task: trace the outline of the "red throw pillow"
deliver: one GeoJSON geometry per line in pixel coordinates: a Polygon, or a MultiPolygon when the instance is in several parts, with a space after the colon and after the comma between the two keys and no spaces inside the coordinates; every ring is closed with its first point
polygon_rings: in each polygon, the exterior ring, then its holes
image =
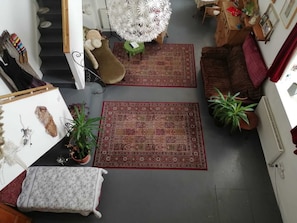
{"type": "Polygon", "coordinates": [[[258,46],[256,41],[252,35],[248,35],[244,42],[242,47],[243,49],[244,54],[247,68],[249,76],[255,88],[256,88],[260,87],[264,80],[266,79],[267,75],[267,67],[264,61],[260,50],[258,46]]]}
{"type": "Polygon", "coordinates": [[[228,8],[227,7],[227,11],[231,13],[233,17],[234,16],[238,16],[241,15],[241,10],[238,9],[232,6],[228,8]]]}
{"type": "Polygon", "coordinates": [[[23,171],[21,174],[5,187],[0,191],[0,202],[3,203],[8,204],[12,206],[16,206],[18,197],[21,192],[22,184],[23,180],[24,180],[26,175],[26,171],[23,171]]]}

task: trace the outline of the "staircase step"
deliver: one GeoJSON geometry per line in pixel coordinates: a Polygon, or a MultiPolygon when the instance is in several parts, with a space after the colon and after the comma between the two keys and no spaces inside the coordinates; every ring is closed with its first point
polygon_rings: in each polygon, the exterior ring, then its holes
{"type": "Polygon", "coordinates": [[[50,83],[56,87],[60,87],[75,88],[75,81],[72,74],[68,69],[68,71],[62,70],[45,70],[47,71],[42,71],[43,75],[43,77],[42,79],[47,82],[50,83]]]}
{"type": "Polygon", "coordinates": [[[45,66],[51,68],[48,66],[54,66],[60,68],[65,68],[63,67],[69,68],[68,63],[64,55],[60,54],[62,55],[52,56],[46,56],[40,57],[42,61],[41,66],[45,66]]]}
{"type": "Polygon", "coordinates": [[[50,9],[55,8],[61,8],[61,1],[57,0],[37,0],[37,2],[39,6],[39,8],[46,7],[50,9]]]}
{"type": "Polygon", "coordinates": [[[65,70],[69,70],[69,66],[67,61],[66,58],[60,57],[46,57],[41,59],[44,59],[42,60],[41,69],[46,70],[44,69],[53,70],[61,70],[59,69],[65,70]]]}
{"type": "Polygon", "coordinates": [[[57,69],[55,70],[45,70],[41,69],[41,70],[43,74],[43,80],[44,80],[51,83],[53,82],[57,82],[64,83],[62,82],[69,83],[73,83],[74,81],[73,75],[72,74],[70,70],[57,69]]]}
{"type": "MultiPolygon", "coordinates": [[[[45,13],[36,12],[40,20],[40,23],[47,21],[51,22],[53,24],[49,27],[61,28],[62,24],[62,18],[61,1],[55,0],[53,1],[42,1],[42,2],[43,3],[39,3],[39,6],[41,11],[45,11],[45,13]],[[48,9],[49,10],[44,10],[44,9],[48,9]]],[[[43,28],[39,26],[40,29],[44,29],[43,28]]],[[[40,2],[41,2],[41,1],[37,1],[40,2]]]]}
{"type": "Polygon", "coordinates": [[[62,50],[63,49],[57,48],[43,48],[40,52],[39,57],[40,55],[40,58],[50,57],[54,57],[56,56],[58,57],[63,56],[65,55],[62,50]]]}
{"type": "Polygon", "coordinates": [[[56,35],[60,37],[60,38],[62,42],[62,27],[51,27],[47,28],[39,28],[39,33],[40,31],[41,36],[56,35]]]}
{"type": "Polygon", "coordinates": [[[48,43],[60,43],[61,47],[62,45],[62,35],[56,34],[58,35],[52,34],[48,35],[42,35],[39,40],[40,45],[41,44],[48,43]]]}
{"type": "Polygon", "coordinates": [[[71,87],[75,88],[75,81],[69,66],[66,58],[63,52],[62,26],[61,1],[57,0],[37,0],[40,10],[37,14],[40,20],[40,23],[38,29],[40,33],[39,46],[40,44],[41,50],[39,56],[42,61],[40,69],[43,74],[43,80],[47,82],[51,83],[55,86],[71,87]],[[41,26],[42,23],[45,26],[41,26]]]}
{"type": "Polygon", "coordinates": [[[73,76],[70,70],[57,69],[55,70],[42,70],[43,75],[49,79],[52,78],[54,80],[55,78],[56,82],[58,80],[67,80],[67,82],[73,82],[74,80],[73,76]]]}
{"type": "Polygon", "coordinates": [[[62,13],[61,11],[61,7],[50,7],[46,6],[44,7],[40,7],[38,11],[37,10],[37,14],[39,17],[48,16],[52,16],[57,15],[62,13]]]}
{"type": "Polygon", "coordinates": [[[40,18],[40,21],[38,29],[40,30],[45,29],[52,29],[50,28],[58,29],[62,29],[62,20],[56,19],[58,18],[48,18],[42,17],[44,18],[40,18]],[[52,24],[48,27],[43,27],[41,26],[42,22],[44,22],[47,21],[51,23],[52,24]]]}
{"type": "Polygon", "coordinates": [[[39,40],[39,44],[41,48],[41,51],[46,50],[44,51],[52,50],[56,49],[59,53],[62,52],[63,52],[63,43],[61,42],[49,42],[45,40],[41,39],[43,40],[39,40]]]}

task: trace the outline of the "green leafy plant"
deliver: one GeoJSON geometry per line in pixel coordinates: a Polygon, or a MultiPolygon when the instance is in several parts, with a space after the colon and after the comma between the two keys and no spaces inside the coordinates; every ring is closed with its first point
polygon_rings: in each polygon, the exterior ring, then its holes
{"type": "Polygon", "coordinates": [[[255,9],[254,4],[254,3],[255,2],[251,1],[249,2],[248,2],[242,10],[247,16],[253,16],[254,14],[254,7],[255,9]]]}
{"type": "Polygon", "coordinates": [[[87,116],[85,109],[85,107],[83,104],[79,106],[77,105],[73,106],[74,111],[73,116],[73,120],[70,120],[70,121],[67,126],[68,127],[69,143],[66,147],[71,148],[71,152],[79,159],[82,159],[91,153],[92,148],[96,146],[97,141],[97,136],[92,132],[99,126],[98,123],[102,118],[103,117],[88,118],[88,114],[87,116]]]}
{"type": "Polygon", "coordinates": [[[239,93],[232,95],[229,91],[227,95],[223,95],[221,91],[220,90],[216,88],[216,90],[218,94],[213,96],[208,100],[210,108],[212,109],[212,113],[215,119],[225,126],[231,126],[231,131],[235,131],[237,129],[241,130],[240,123],[241,120],[249,124],[249,121],[246,112],[254,111],[254,107],[258,104],[256,103],[251,104],[247,105],[244,105],[243,102],[238,99],[239,93]]]}

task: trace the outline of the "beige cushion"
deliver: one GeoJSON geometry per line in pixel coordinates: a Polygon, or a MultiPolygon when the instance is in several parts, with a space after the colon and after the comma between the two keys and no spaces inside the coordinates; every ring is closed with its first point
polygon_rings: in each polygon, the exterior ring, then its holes
{"type": "Polygon", "coordinates": [[[88,32],[86,36],[86,39],[99,39],[99,40],[103,39],[101,35],[98,30],[92,30],[88,31],[88,32]]]}
{"type": "Polygon", "coordinates": [[[96,48],[100,48],[102,45],[101,39],[92,39],[91,42],[93,47],[96,48]]]}
{"type": "Polygon", "coordinates": [[[98,69],[99,67],[99,65],[96,59],[92,53],[91,54],[91,50],[93,50],[96,48],[94,47],[93,46],[90,39],[89,39],[85,41],[84,48],[87,56],[90,60],[92,64],[94,69],[98,69]]]}
{"type": "Polygon", "coordinates": [[[101,39],[96,39],[92,38],[94,39],[88,39],[85,41],[84,48],[88,57],[92,63],[94,69],[98,69],[99,67],[99,66],[98,62],[94,56],[91,52],[92,51],[97,48],[100,48],[102,45],[101,39]]]}
{"type": "Polygon", "coordinates": [[[90,50],[94,50],[95,48],[92,43],[92,40],[91,39],[87,39],[85,42],[85,47],[86,47],[90,50]]]}

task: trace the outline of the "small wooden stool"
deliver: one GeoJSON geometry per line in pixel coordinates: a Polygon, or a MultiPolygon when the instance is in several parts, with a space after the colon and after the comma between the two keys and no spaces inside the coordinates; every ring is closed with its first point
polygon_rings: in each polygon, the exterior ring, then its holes
{"type": "Polygon", "coordinates": [[[128,60],[130,60],[131,57],[137,54],[140,54],[140,59],[142,59],[142,55],[145,49],[144,43],[137,43],[139,46],[137,48],[133,48],[130,44],[130,41],[126,41],[124,44],[124,48],[126,51],[128,56],[128,60]]]}

